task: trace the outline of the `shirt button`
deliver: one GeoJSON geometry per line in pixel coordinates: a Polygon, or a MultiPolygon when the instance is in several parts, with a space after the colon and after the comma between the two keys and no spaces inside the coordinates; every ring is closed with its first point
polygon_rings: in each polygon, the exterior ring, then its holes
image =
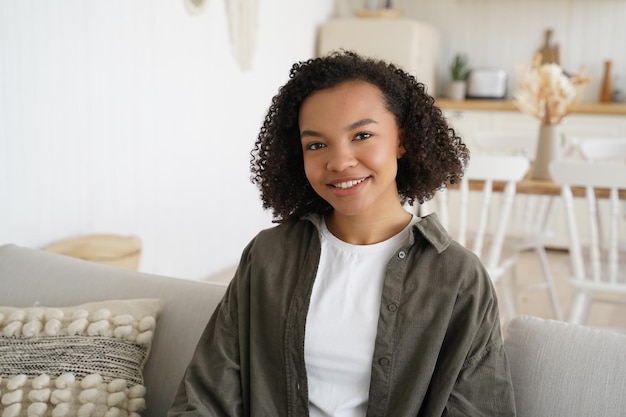
{"type": "Polygon", "coordinates": [[[398,257],[401,259],[404,259],[406,257],[406,253],[405,251],[401,251],[398,253],[398,257]]]}
{"type": "Polygon", "coordinates": [[[383,366],[388,366],[389,364],[389,359],[385,358],[381,358],[379,361],[379,364],[383,366]]]}
{"type": "Polygon", "coordinates": [[[391,312],[395,312],[397,309],[397,305],[392,303],[388,305],[388,310],[391,312]]]}

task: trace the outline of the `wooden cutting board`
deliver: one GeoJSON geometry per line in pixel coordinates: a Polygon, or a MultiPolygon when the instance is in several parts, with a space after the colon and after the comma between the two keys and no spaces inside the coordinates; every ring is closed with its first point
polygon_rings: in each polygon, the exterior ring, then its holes
{"type": "Polygon", "coordinates": [[[560,64],[559,59],[559,45],[555,43],[551,43],[552,29],[547,29],[544,34],[544,45],[538,50],[538,54],[540,54],[542,59],[541,63],[544,64],[549,63],[553,63],[560,64]]]}

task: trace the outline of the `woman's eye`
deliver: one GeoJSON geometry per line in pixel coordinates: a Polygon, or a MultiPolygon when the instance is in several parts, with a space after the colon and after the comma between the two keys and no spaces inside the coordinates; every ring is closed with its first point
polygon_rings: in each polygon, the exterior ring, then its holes
{"type": "Polygon", "coordinates": [[[361,140],[370,138],[372,135],[371,133],[365,132],[360,132],[362,133],[358,133],[355,137],[355,140],[361,140]]]}
{"type": "Polygon", "coordinates": [[[321,143],[317,142],[315,142],[307,145],[306,144],[306,149],[309,150],[317,150],[323,148],[325,145],[321,143]]]}

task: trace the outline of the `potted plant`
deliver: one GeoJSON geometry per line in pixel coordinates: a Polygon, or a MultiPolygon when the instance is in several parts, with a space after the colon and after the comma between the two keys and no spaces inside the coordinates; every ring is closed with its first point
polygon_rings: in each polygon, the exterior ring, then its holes
{"type": "Polygon", "coordinates": [[[460,101],[465,99],[467,87],[466,81],[469,70],[468,65],[468,59],[466,55],[458,52],[454,57],[450,67],[451,80],[448,86],[448,97],[452,100],[460,101]]]}

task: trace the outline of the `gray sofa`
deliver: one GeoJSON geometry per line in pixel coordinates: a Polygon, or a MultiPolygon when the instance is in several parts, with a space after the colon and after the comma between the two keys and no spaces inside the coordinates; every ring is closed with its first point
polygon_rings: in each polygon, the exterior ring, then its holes
{"type": "MultiPolygon", "coordinates": [[[[163,417],[172,398],[205,324],[225,291],[225,285],[152,275],[110,267],[13,245],[0,246],[0,305],[28,307],[37,303],[43,306],[67,306],[94,301],[154,297],[162,299],[165,305],[158,319],[151,353],[144,369],[147,409],[142,415],[150,417],[163,417]]],[[[505,346],[510,360],[519,417],[542,417],[625,416],[626,408],[626,335],[559,322],[530,317],[517,317],[509,323],[505,346]]]]}
{"type": "Polygon", "coordinates": [[[33,249],[4,244],[0,249],[0,306],[29,307],[35,305],[55,307],[70,306],[89,302],[116,299],[158,298],[164,301],[163,308],[158,318],[150,354],[144,368],[147,407],[142,415],[148,417],[164,417],[202,331],[226,289],[225,285],[153,275],[103,265],[33,249]]]}
{"type": "Polygon", "coordinates": [[[548,320],[526,316],[519,316],[509,323],[505,339],[505,349],[509,358],[514,389],[518,417],[626,417],[626,334],[610,329],[593,328],[554,320],[548,320]]]}

